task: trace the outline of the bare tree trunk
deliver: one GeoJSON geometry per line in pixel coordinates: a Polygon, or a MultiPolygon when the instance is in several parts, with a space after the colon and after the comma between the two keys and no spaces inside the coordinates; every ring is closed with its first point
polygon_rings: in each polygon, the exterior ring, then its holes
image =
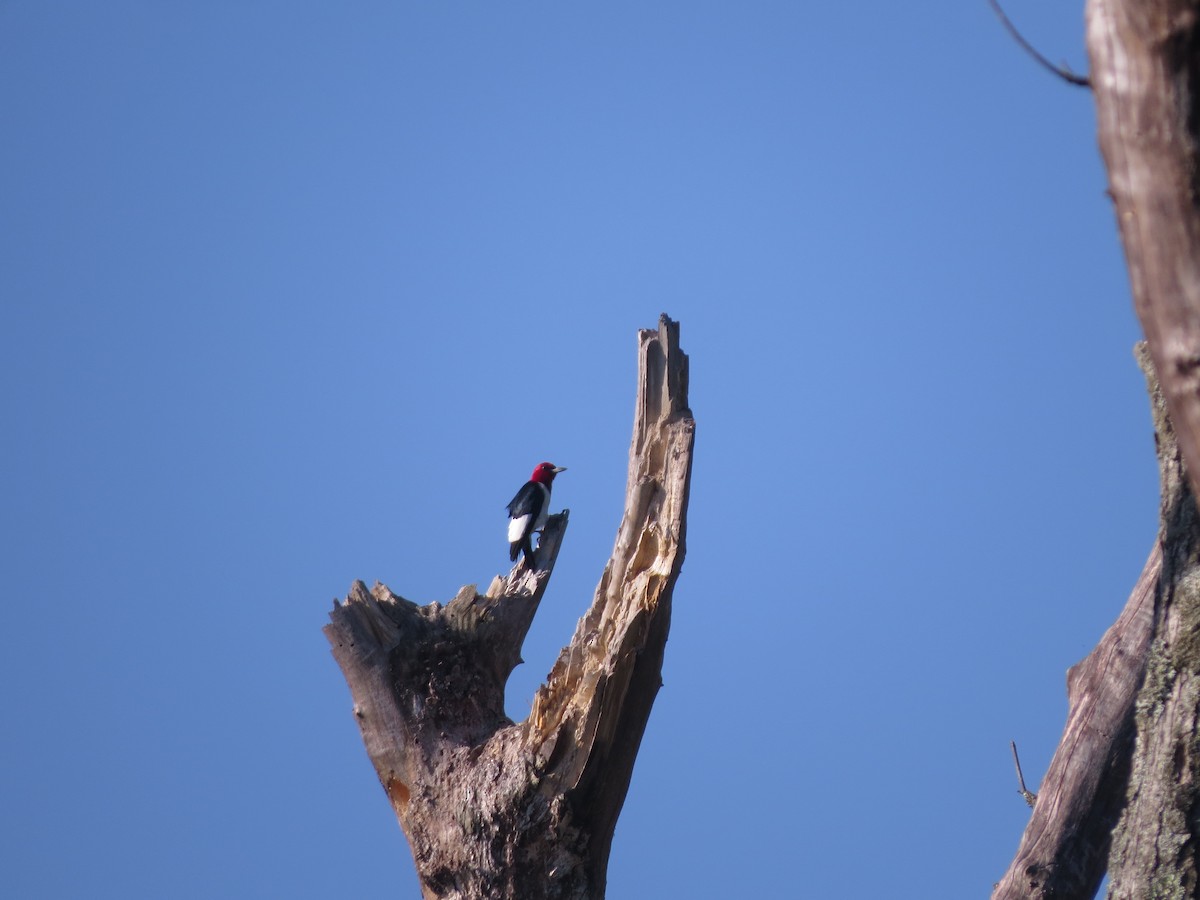
{"type": "Polygon", "coordinates": [[[1041,785],[1038,798],[1014,860],[993,893],[993,900],[1040,900],[1044,898],[1090,898],[1095,895],[1106,870],[1113,829],[1124,807],[1135,736],[1135,703],[1144,674],[1154,628],[1155,613],[1164,590],[1171,591],[1187,574],[1176,562],[1194,551],[1200,532],[1177,445],[1148,350],[1143,342],[1135,352],[1146,376],[1153,417],[1161,483],[1160,531],[1145,567],[1120,616],[1089,656],[1068,671],[1069,714],[1062,738],[1041,785]]]}
{"type": "MultiPolygon", "coordinates": [[[[1163,440],[1160,433],[1160,462],[1164,491],[1162,522],[1162,569],[1155,601],[1151,643],[1135,710],[1136,741],[1121,820],[1113,833],[1108,868],[1110,878],[1108,897],[1123,900],[1186,900],[1197,896],[1200,879],[1197,854],[1200,849],[1200,747],[1197,742],[1200,713],[1200,518],[1177,443],[1163,440]]],[[[1169,434],[1171,428],[1164,409],[1159,412],[1169,434]]]]}
{"type": "Polygon", "coordinates": [[[1129,270],[1136,311],[1146,335],[1195,493],[1200,475],[1200,0],[1087,0],[1087,37],[1100,143],[1129,270]]]}
{"type": "Polygon", "coordinates": [[[1200,482],[1200,0],[1087,0],[1087,37],[1101,146],[1125,252],[1136,309],[1148,341],[1191,490],[1179,489],[1181,500],[1164,519],[1163,563],[1153,622],[1153,638],[1136,709],[1136,738],[1125,808],[1113,839],[1109,866],[1111,898],[1181,898],[1197,896],[1200,829],[1200,748],[1197,744],[1200,713],[1200,575],[1194,495],[1200,482]]]}
{"type": "Polygon", "coordinates": [[[551,575],[567,523],[567,512],[550,517],[539,543],[536,572],[519,568],[496,578],[484,596],[468,585],[448,604],[419,607],[378,584],[369,592],[361,581],[353,585],[344,604],[335,606],[325,632],[349,685],[365,746],[409,841],[426,900],[599,900],[604,897],[610,844],[661,675],[673,588],[683,562],[694,425],[687,401],[688,363],[679,346],[679,325],[663,315],[657,330],[639,332],[639,382],[624,515],[613,550],[591,606],[534,699],[528,719],[515,725],[504,715],[504,687],[551,575]]]}

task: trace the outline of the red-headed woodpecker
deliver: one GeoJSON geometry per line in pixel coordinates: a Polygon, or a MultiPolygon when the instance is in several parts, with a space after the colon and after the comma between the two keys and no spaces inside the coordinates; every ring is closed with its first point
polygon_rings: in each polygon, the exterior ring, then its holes
{"type": "Polygon", "coordinates": [[[530,570],[534,568],[532,534],[542,530],[548,517],[552,482],[557,474],[566,469],[543,461],[534,469],[530,479],[518,492],[506,507],[510,517],[507,534],[510,545],[510,561],[516,562],[519,552],[524,552],[524,563],[530,570]]]}

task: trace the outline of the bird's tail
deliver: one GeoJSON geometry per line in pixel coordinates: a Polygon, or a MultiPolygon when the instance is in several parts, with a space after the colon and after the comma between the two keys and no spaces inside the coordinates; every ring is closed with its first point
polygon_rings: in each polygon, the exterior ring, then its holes
{"type": "Polygon", "coordinates": [[[510,543],[510,561],[515,563],[518,557],[520,549],[520,541],[510,543]]]}

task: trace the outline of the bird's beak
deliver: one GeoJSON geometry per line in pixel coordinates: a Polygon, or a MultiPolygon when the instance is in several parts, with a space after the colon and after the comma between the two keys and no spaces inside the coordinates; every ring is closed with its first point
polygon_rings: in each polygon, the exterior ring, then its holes
{"type": "Polygon", "coordinates": [[[567,470],[566,467],[557,466],[553,468],[553,472],[557,474],[567,470]]]}

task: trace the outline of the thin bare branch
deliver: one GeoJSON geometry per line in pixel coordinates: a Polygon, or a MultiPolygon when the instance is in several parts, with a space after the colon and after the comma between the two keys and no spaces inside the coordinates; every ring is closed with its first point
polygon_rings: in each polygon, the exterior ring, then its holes
{"type": "Polygon", "coordinates": [[[1018,790],[1029,807],[1033,808],[1037,799],[1037,794],[1029,791],[1026,786],[1023,776],[1015,741],[1010,741],[1011,748],[1017,775],[1019,786],[1018,790]]]}
{"type": "Polygon", "coordinates": [[[1024,38],[1009,19],[999,4],[997,0],[987,0],[990,6],[1012,38],[1036,61],[1048,70],[1072,85],[1090,88],[1091,84],[1089,77],[1073,72],[1067,65],[1056,65],[1044,56],[1024,38]]]}

